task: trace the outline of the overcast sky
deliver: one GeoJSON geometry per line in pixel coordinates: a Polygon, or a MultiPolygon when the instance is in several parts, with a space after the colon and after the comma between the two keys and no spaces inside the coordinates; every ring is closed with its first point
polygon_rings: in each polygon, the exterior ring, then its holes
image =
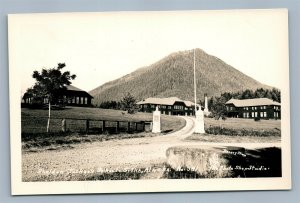
{"type": "Polygon", "coordinates": [[[77,79],[73,81],[73,85],[85,90],[89,91],[109,81],[116,79],[137,69],[151,64],[173,52],[199,48],[212,55],[216,56],[242,72],[265,84],[281,88],[284,83],[281,76],[287,72],[288,51],[287,42],[287,14],[285,10],[273,10],[232,11],[144,12],[123,12],[51,14],[15,15],[9,19],[9,34],[10,64],[18,68],[18,75],[21,79],[21,89],[23,93],[34,84],[31,73],[42,68],[51,68],[56,67],[58,63],[66,63],[66,69],[77,75],[77,79]]]}

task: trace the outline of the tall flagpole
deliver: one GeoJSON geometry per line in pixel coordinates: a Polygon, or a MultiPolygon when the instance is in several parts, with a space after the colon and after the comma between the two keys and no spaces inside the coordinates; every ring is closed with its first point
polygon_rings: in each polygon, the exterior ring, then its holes
{"type": "Polygon", "coordinates": [[[194,90],[195,106],[195,128],[194,133],[201,134],[205,133],[204,126],[204,117],[203,112],[201,108],[201,106],[199,106],[199,110],[197,110],[197,106],[196,89],[196,72],[195,52],[195,48],[194,50],[194,90]]]}
{"type": "Polygon", "coordinates": [[[194,92],[195,106],[195,116],[196,114],[197,108],[196,103],[197,99],[196,98],[196,72],[195,68],[196,70],[195,65],[195,49],[193,50],[194,52],[194,92]]]}

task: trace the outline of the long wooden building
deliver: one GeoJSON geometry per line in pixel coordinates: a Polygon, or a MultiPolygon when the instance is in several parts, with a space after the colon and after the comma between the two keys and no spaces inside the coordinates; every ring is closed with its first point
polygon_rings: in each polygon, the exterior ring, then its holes
{"type": "Polygon", "coordinates": [[[189,116],[194,115],[194,103],[189,101],[185,101],[180,99],[176,97],[170,97],[168,98],[148,98],[144,100],[137,103],[138,106],[139,104],[140,110],[140,111],[144,112],[148,112],[150,113],[154,111],[157,105],[162,114],[169,115],[180,115],[189,116]]]}
{"type": "MultiPolygon", "coordinates": [[[[66,90],[63,94],[63,101],[64,105],[73,106],[91,106],[91,102],[93,98],[90,94],[85,91],[78,88],[74,86],[70,85],[68,85],[67,87],[66,85],[66,90]]],[[[33,100],[32,99],[32,95],[25,93],[22,99],[22,103],[26,105],[25,106],[32,104],[33,100]]],[[[48,104],[48,100],[49,99],[45,98],[40,103],[44,104],[48,104]]]]}
{"type": "Polygon", "coordinates": [[[230,99],[230,100],[226,102],[227,114],[228,117],[244,118],[248,118],[271,119],[280,119],[281,117],[281,104],[270,99],[266,98],[256,98],[254,99],[245,99],[241,100],[237,99],[230,99]]]}

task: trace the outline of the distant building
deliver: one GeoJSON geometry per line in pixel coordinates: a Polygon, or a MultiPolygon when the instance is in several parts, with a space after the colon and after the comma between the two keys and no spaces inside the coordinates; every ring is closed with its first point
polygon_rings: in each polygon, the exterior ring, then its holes
{"type": "Polygon", "coordinates": [[[237,99],[231,99],[225,103],[228,113],[228,117],[246,118],[250,118],[271,119],[280,119],[281,117],[281,104],[270,99],[266,98],[257,98],[253,99],[245,99],[241,100],[237,99]]]}
{"type": "MultiPolygon", "coordinates": [[[[63,97],[64,103],[65,105],[74,106],[91,106],[91,102],[93,98],[90,94],[85,91],[78,88],[74,86],[70,85],[66,86],[67,90],[63,93],[63,97]]],[[[25,93],[22,99],[22,103],[26,105],[28,105],[32,104],[32,96],[27,93],[25,93]]],[[[46,98],[44,98],[42,102],[39,103],[48,104],[48,99],[46,98]]]]}
{"type": "Polygon", "coordinates": [[[67,102],[67,105],[74,106],[91,106],[91,102],[93,98],[90,94],[85,91],[78,88],[74,86],[70,85],[68,87],[67,85],[67,90],[64,96],[67,102]]]}
{"type": "Polygon", "coordinates": [[[140,111],[144,112],[148,112],[153,113],[151,112],[155,111],[156,106],[158,106],[162,114],[171,115],[182,115],[189,116],[194,115],[194,103],[189,101],[185,101],[180,99],[176,97],[170,97],[168,98],[148,98],[144,100],[137,103],[138,106],[139,104],[140,110],[140,111]]]}

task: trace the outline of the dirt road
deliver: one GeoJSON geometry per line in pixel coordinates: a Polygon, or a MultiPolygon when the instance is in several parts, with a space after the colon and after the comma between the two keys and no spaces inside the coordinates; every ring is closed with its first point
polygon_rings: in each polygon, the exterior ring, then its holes
{"type": "MultiPolygon", "coordinates": [[[[160,164],[166,162],[166,151],[170,146],[185,145],[195,145],[204,144],[200,142],[183,140],[194,132],[194,118],[188,117],[181,117],[186,120],[186,126],[180,130],[171,134],[152,137],[125,139],[81,144],[72,149],[69,149],[57,151],[43,151],[35,153],[24,153],[22,156],[22,160],[23,180],[30,180],[36,176],[42,171],[47,170],[63,171],[70,170],[97,170],[102,169],[133,168],[138,168],[149,167],[155,164],[160,164]]],[[[204,143],[207,145],[232,145],[251,147],[257,147],[261,144],[250,145],[252,144],[230,143],[204,143]]],[[[275,146],[280,144],[273,143],[269,145],[275,146]]],[[[268,146],[265,142],[262,146],[268,146]]]]}

